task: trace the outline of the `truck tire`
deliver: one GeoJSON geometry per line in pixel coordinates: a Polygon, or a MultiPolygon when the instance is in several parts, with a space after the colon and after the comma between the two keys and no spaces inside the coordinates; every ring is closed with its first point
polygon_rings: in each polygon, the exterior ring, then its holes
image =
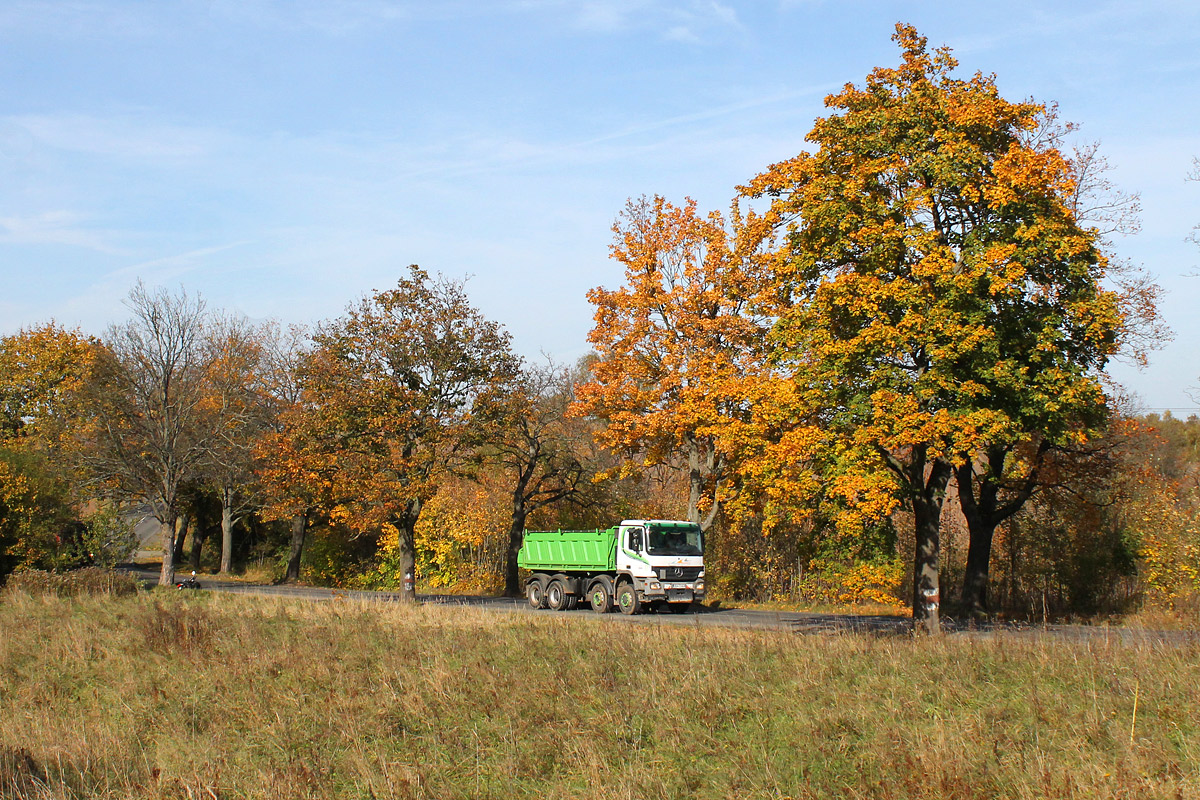
{"type": "Polygon", "coordinates": [[[564,610],[570,611],[576,609],[580,600],[579,596],[574,594],[567,594],[565,599],[564,610]]]}
{"type": "Polygon", "coordinates": [[[567,595],[563,583],[557,579],[553,579],[547,585],[545,591],[545,598],[546,604],[551,610],[558,611],[562,611],[567,610],[567,595]]]}
{"type": "Polygon", "coordinates": [[[543,583],[536,579],[532,579],[527,583],[526,590],[526,594],[529,604],[533,609],[538,610],[546,608],[546,602],[545,589],[543,583]]]}
{"type": "Polygon", "coordinates": [[[616,603],[623,614],[632,615],[639,613],[641,606],[634,584],[630,581],[623,581],[618,584],[616,596],[616,603]]]}
{"type": "Polygon", "coordinates": [[[606,576],[601,576],[593,582],[588,592],[588,599],[593,611],[603,614],[613,610],[612,580],[606,576]]]}

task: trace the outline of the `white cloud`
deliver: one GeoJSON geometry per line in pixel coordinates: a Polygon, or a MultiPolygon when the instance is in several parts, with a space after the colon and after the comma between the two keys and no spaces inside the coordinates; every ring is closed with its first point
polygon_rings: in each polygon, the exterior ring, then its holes
{"type": "Polygon", "coordinates": [[[126,5],[119,3],[49,0],[6,0],[0,7],[0,34],[19,35],[42,35],[65,39],[88,39],[109,37],[126,38],[142,38],[154,35],[161,27],[155,3],[126,5]]]}
{"type": "Polygon", "coordinates": [[[421,17],[439,17],[459,3],[441,3],[399,2],[395,0],[302,0],[298,2],[281,2],[277,0],[213,0],[206,4],[208,13],[224,21],[260,28],[286,31],[311,30],[333,36],[343,36],[365,30],[373,30],[376,26],[408,22],[421,17]]]}
{"type": "Polygon", "coordinates": [[[151,283],[161,283],[178,278],[204,266],[208,257],[229,250],[247,245],[250,241],[238,241],[225,244],[211,246],[143,261],[114,270],[103,277],[100,285],[110,285],[129,286],[139,278],[151,283]]]}
{"type": "Polygon", "coordinates": [[[54,149],[86,154],[104,156],[145,164],[164,161],[181,163],[191,161],[228,145],[231,141],[229,136],[214,129],[171,124],[133,113],[110,117],[101,117],[81,114],[27,115],[9,117],[1,121],[7,126],[20,126],[36,144],[54,149]]]}
{"type": "Polygon", "coordinates": [[[698,44],[702,40],[686,26],[675,26],[666,31],[664,38],[670,41],[674,41],[692,44],[698,44]]]}
{"type": "Polygon", "coordinates": [[[626,29],[634,25],[647,14],[653,12],[650,4],[634,0],[590,0],[582,3],[566,4],[575,6],[574,25],[581,30],[600,33],[609,33],[626,29]]]}
{"type": "Polygon", "coordinates": [[[708,7],[712,18],[728,26],[737,27],[741,27],[735,10],[731,7],[723,5],[715,0],[710,0],[708,7]]]}
{"type": "Polygon", "coordinates": [[[82,248],[116,256],[126,251],[112,243],[107,233],[87,228],[81,215],[69,211],[59,210],[43,212],[37,215],[0,217],[0,243],[18,245],[63,245],[82,248]]]}

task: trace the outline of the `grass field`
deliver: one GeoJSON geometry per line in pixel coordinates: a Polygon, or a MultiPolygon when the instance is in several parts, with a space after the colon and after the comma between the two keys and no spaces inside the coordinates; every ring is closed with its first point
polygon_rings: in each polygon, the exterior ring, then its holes
{"type": "Polygon", "coordinates": [[[1019,639],[824,637],[651,625],[630,626],[590,616],[503,614],[462,608],[310,603],[164,591],[125,596],[63,598],[9,591],[0,596],[0,797],[357,798],[852,798],[1200,798],[1200,653],[1197,648],[1019,639]]]}

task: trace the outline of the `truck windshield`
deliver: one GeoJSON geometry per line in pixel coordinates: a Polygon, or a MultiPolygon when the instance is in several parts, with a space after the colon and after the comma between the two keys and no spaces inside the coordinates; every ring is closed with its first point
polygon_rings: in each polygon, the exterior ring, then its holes
{"type": "Polygon", "coordinates": [[[699,556],[703,555],[703,538],[699,527],[662,528],[650,526],[648,533],[647,553],[651,555],[699,556]]]}

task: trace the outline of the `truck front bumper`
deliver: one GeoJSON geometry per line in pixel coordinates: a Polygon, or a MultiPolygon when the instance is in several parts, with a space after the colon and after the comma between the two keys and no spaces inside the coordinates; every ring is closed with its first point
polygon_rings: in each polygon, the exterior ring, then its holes
{"type": "Polygon", "coordinates": [[[702,599],[705,594],[705,587],[703,579],[690,582],[670,582],[653,579],[648,579],[641,582],[639,589],[646,600],[660,600],[665,599],[669,602],[691,602],[702,599]]]}

